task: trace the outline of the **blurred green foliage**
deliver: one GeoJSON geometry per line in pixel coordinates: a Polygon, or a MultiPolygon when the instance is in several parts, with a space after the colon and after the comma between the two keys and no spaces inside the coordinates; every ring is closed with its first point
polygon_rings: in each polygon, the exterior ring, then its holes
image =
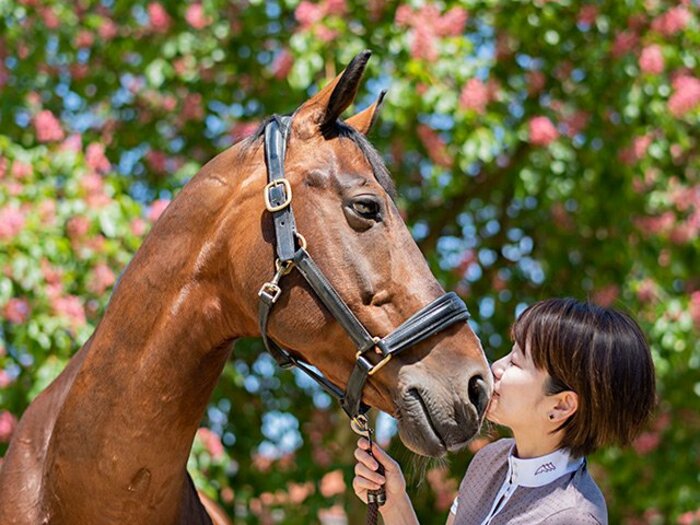
{"type": "MultiPolygon", "coordinates": [[[[697,334],[700,323],[700,194],[698,132],[700,121],[700,24],[697,1],[421,1],[269,0],[184,2],[0,0],[0,441],[7,441],[15,420],[93,331],[109,298],[109,291],[164,205],[204,162],[255,128],[264,115],[289,113],[364,47],[375,51],[356,107],[365,107],[383,87],[389,89],[379,125],[371,137],[396,179],[402,211],[436,275],[465,298],[475,314],[475,326],[492,360],[508,352],[508,327],[524,305],[549,296],[571,295],[626,309],[641,321],[652,345],[658,374],[659,410],[647,432],[628,450],[607,449],[590,458],[593,471],[605,494],[612,523],[700,523],[700,345],[697,334]]],[[[256,340],[240,342],[211,401],[200,432],[189,465],[197,484],[241,523],[305,523],[344,518],[360,523],[363,509],[351,492],[353,438],[345,420],[323,395],[295,375],[277,371],[256,340]],[[348,488],[338,483],[337,469],[348,488]]],[[[447,465],[415,461],[415,477],[428,480],[412,490],[421,523],[443,523],[470,454],[459,454],[447,465]]],[[[390,451],[413,465],[396,439],[390,451]]]]}

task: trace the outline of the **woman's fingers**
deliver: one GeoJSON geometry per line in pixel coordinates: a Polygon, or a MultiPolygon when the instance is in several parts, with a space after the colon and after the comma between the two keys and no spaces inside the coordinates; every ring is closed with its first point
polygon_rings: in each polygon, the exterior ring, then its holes
{"type": "Polygon", "coordinates": [[[357,461],[367,467],[371,470],[377,470],[378,466],[378,462],[371,456],[366,451],[359,449],[355,449],[354,456],[357,461]]]}
{"type": "Polygon", "coordinates": [[[353,480],[353,489],[358,496],[366,502],[366,494],[363,492],[370,490],[379,490],[382,486],[366,478],[360,476],[356,476],[353,480]]]}
{"type": "MultiPolygon", "coordinates": [[[[386,471],[400,471],[398,464],[380,447],[375,443],[373,443],[372,450],[375,460],[380,462],[384,467],[386,471]]],[[[360,438],[357,443],[358,447],[364,451],[369,451],[369,441],[365,438],[360,438]]]]}
{"type": "Polygon", "coordinates": [[[386,480],[383,476],[376,472],[377,471],[372,470],[362,463],[357,463],[354,470],[357,476],[364,478],[377,484],[381,485],[385,484],[386,480]]]}

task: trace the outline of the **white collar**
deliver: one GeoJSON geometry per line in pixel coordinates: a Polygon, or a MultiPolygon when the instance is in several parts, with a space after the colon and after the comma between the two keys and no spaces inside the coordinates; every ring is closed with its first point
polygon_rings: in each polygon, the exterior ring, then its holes
{"type": "Polygon", "coordinates": [[[555,480],[568,473],[576,471],[584,462],[584,458],[572,458],[567,449],[559,449],[549,454],[540,457],[524,459],[518,458],[513,455],[515,448],[515,442],[511,448],[508,460],[509,467],[508,469],[510,477],[505,480],[509,480],[512,484],[525,487],[538,487],[543,486],[555,480]]]}

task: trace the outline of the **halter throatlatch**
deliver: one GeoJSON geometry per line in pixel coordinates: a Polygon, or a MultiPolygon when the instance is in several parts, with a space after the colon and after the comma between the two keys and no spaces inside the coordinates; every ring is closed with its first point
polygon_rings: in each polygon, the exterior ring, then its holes
{"type": "Polygon", "coordinates": [[[339,401],[341,406],[358,428],[366,425],[363,414],[370,408],[361,401],[362,391],[368,377],[376,373],[395,355],[460,321],[465,321],[471,316],[464,302],[453,292],[442,295],[413,315],[392,332],[383,338],[373,337],[350,309],[307,252],[305,239],[296,230],[292,208],[292,196],[291,187],[284,174],[284,161],[290,116],[272,119],[266,126],[264,137],[266,162],[269,181],[265,188],[265,206],[273,216],[276,238],[276,271],[271,281],[264,283],[259,292],[259,327],[265,347],[282,368],[296,367],[316,381],[326,392],[339,401]],[[281,294],[280,280],[294,268],[298,270],[337,321],[345,330],[357,348],[355,364],[344,391],[325,377],[278,345],[267,335],[267,326],[270,313],[281,294]],[[367,358],[371,350],[381,354],[381,360],[375,364],[367,358]]]}

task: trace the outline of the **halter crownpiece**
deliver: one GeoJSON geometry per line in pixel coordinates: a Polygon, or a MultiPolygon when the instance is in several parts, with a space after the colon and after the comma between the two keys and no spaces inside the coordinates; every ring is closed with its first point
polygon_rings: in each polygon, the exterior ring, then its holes
{"type": "Polygon", "coordinates": [[[328,394],[337,399],[345,412],[357,424],[369,408],[361,399],[363,388],[368,378],[380,370],[395,355],[460,321],[465,321],[471,316],[464,302],[453,292],[442,295],[421,309],[384,338],[373,337],[350,309],[308,253],[305,239],[296,229],[292,207],[292,196],[291,187],[284,174],[284,162],[290,117],[275,117],[266,126],[264,135],[265,157],[269,182],[265,187],[264,199],[267,210],[272,214],[275,229],[277,257],[275,263],[276,271],[271,281],[264,283],[259,291],[259,327],[265,347],[282,368],[296,367],[316,381],[328,394]],[[325,377],[281,347],[268,336],[267,327],[269,316],[274,305],[282,294],[281,279],[295,268],[297,269],[352,340],[357,349],[355,364],[344,391],[325,377]],[[369,351],[374,349],[381,354],[381,360],[374,364],[368,359],[369,351]]]}

